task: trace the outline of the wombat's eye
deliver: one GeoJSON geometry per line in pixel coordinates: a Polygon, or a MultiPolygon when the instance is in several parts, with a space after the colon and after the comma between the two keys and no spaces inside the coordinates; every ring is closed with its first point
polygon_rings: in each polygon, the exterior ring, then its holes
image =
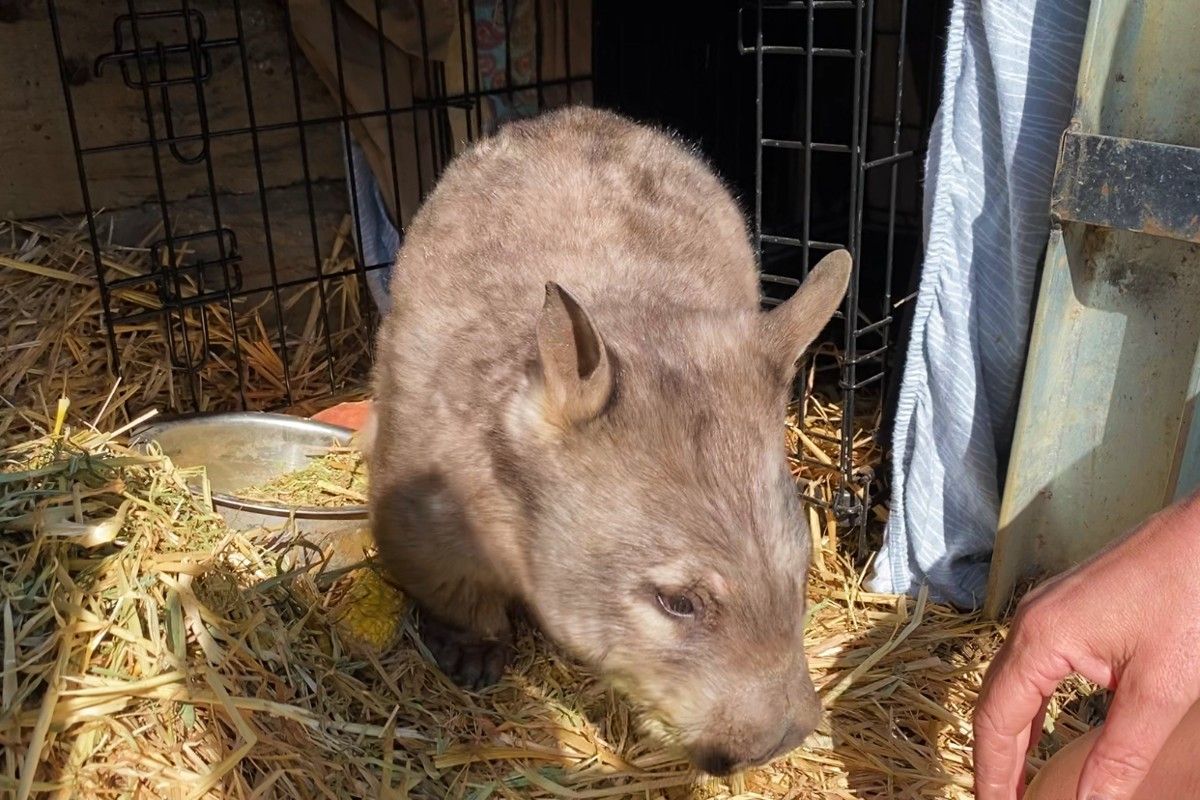
{"type": "Polygon", "coordinates": [[[668,614],[674,617],[685,618],[689,618],[695,615],[696,611],[695,604],[691,598],[683,594],[675,595],[665,595],[661,593],[657,593],[656,598],[662,609],[668,614]]]}

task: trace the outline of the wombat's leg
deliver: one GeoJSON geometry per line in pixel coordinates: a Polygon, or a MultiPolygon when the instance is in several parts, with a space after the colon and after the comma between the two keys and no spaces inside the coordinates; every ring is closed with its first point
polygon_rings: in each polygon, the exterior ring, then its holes
{"type": "Polygon", "coordinates": [[[513,654],[511,636],[507,634],[499,638],[486,639],[463,629],[443,622],[425,611],[421,618],[420,630],[422,639],[434,657],[439,667],[450,679],[463,688],[477,690],[498,683],[513,654]]]}
{"type": "Polygon", "coordinates": [[[420,631],[422,639],[444,673],[463,688],[477,689],[494,684],[499,680],[511,657],[512,643],[512,626],[508,618],[508,599],[464,577],[454,584],[442,584],[436,598],[428,596],[424,602],[417,600],[421,611],[420,631]]]}
{"type": "Polygon", "coordinates": [[[420,612],[419,629],[421,639],[434,657],[440,669],[457,684],[465,688],[476,689],[497,683],[511,658],[512,626],[508,614],[509,597],[481,583],[477,576],[463,570],[447,576],[444,564],[442,570],[432,569],[421,576],[410,570],[403,587],[420,612]]]}
{"type": "Polygon", "coordinates": [[[476,548],[477,535],[471,528],[456,493],[439,473],[429,473],[393,485],[377,496],[372,523],[380,554],[398,586],[412,599],[421,611],[420,635],[445,674],[461,686],[476,688],[498,681],[508,660],[511,640],[511,626],[507,612],[509,597],[485,554],[476,548]]]}

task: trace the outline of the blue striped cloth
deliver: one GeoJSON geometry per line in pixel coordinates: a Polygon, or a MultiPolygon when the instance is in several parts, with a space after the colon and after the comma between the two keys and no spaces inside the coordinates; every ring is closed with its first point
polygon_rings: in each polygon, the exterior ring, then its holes
{"type": "Polygon", "coordinates": [[[999,513],[1001,484],[1014,424],[1039,266],[1049,230],[1049,196],[1061,134],[1069,121],[1087,18],[1089,0],[957,0],[952,11],[944,76],[944,95],[932,132],[926,171],[925,260],[898,403],[893,444],[893,497],[884,546],[876,559],[868,587],[876,591],[911,592],[924,582],[938,599],[966,608],[982,603],[999,513]]]}
{"type": "Polygon", "coordinates": [[[388,290],[391,269],[400,245],[400,235],[390,216],[378,183],[360,146],[351,139],[343,141],[344,151],[348,143],[347,174],[347,189],[352,195],[351,211],[356,213],[354,221],[363,247],[362,260],[365,266],[384,264],[389,266],[367,272],[367,284],[373,300],[382,315],[390,305],[388,290]]]}

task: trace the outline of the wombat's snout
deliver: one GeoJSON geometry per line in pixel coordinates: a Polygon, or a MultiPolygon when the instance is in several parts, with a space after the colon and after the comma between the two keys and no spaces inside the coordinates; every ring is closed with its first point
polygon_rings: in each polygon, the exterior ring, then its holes
{"type": "Polygon", "coordinates": [[[815,718],[811,723],[792,723],[774,743],[754,751],[747,747],[740,753],[728,746],[705,747],[696,751],[692,757],[694,764],[701,770],[713,776],[722,777],[735,773],[744,769],[765,764],[799,747],[816,726],[815,718]]]}
{"type": "Polygon", "coordinates": [[[697,768],[713,776],[726,776],[748,768],[765,764],[798,748],[820,722],[820,701],[807,674],[793,697],[785,699],[776,697],[773,703],[764,697],[755,715],[753,708],[740,707],[740,733],[699,741],[689,748],[691,760],[697,768]]]}

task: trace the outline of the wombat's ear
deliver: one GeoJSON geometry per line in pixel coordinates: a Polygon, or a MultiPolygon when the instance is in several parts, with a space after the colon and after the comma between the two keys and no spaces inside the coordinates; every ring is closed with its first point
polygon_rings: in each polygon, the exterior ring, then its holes
{"type": "Polygon", "coordinates": [[[556,283],[546,283],[545,300],[537,326],[537,345],[545,395],[545,411],[559,424],[577,424],[594,418],[602,412],[609,401],[613,390],[613,374],[607,349],[600,334],[588,313],[572,296],[556,283]]]}
{"type": "Polygon", "coordinates": [[[832,317],[845,295],[852,268],[852,258],[845,249],[829,253],[811,271],[801,286],[788,300],[764,315],[762,329],[766,351],[789,375],[796,362],[832,317]]]}

